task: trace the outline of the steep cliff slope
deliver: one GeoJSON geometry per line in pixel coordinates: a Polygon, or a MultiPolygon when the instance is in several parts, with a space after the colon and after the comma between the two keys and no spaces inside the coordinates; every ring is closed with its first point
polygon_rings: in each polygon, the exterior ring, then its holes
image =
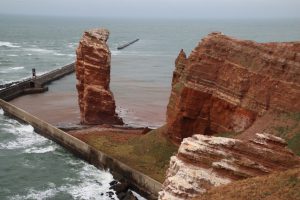
{"type": "Polygon", "coordinates": [[[186,138],[182,142],[177,155],[172,157],[170,162],[170,166],[167,172],[167,176],[163,186],[163,190],[159,195],[160,200],[176,199],[180,200],[198,196],[207,191],[213,187],[227,184],[233,181],[267,174],[292,168],[300,167],[300,158],[287,149],[284,139],[267,134],[256,134],[253,138],[246,140],[199,135],[193,135],[192,137],[186,138]]]}
{"type": "Polygon", "coordinates": [[[292,168],[300,168],[300,158],[294,153],[299,154],[300,136],[299,127],[300,115],[300,42],[270,43],[259,43],[231,38],[220,33],[212,33],[203,39],[188,57],[182,50],[175,62],[175,70],[173,74],[172,89],[167,111],[166,135],[176,143],[182,143],[176,156],[171,157],[170,165],[162,190],[159,195],[159,199],[187,199],[202,195],[216,186],[225,185],[238,180],[270,174],[280,171],[285,171],[292,168]],[[206,136],[208,135],[224,136],[232,138],[206,136]],[[292,148],[293,152],[285,146],[292,148]]]}
{"type": "Polygon", "coordinates": [[[255,120],[269,110],[278,110],[300,112],[300,42],[272,43],[258,43],[251,41],[239,40],[231,38],[220,33],[212,33],[203,39],[187,58],[183,51],[180,52],[175,64],[176,68],[173,75],[172,90],[167,112],[167,134],[174,141],[179,143],[183,138],[191,136],[196,133],[201,134],[211,134],[229,131],[242,132],[252,125],[255,120]]]}
{"type": "Polygon", "coordinates": [[[108,46],[106,43],[109,37],[109,31],[105,29],[94,29],[84,32],[76,52],[77,56],[76,65],[76,77],[78,81],[77,85],[79,105],[81,116],[81,122],[85,124],[101,124],[105,123],[114,124],[122,124],[122,120],[117,115],[115,111],[116,107],[114,97],[109,88],[110,78],[110,72],[111,54],[108,46]]]}

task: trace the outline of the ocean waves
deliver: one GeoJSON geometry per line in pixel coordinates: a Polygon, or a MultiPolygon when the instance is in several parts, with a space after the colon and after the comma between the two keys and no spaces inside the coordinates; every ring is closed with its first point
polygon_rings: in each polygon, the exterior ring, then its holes
{"type": "MultiPolygon", "coordinates": [[[[3,52],[7,51],[9,53],[5,56],[10,57],[26,56],[39,55],[49,55],[60,56],[75,57],[75,43],[69,43],[65,45],[74,51],[70,52],[70,50],[68,50],[66,51],[68,52],[62,52],[62,48],[61,50],[55,49],[50,49],[42,47],[36,45],[32,45],[25,43],[26,44],[22,44],[22,46],[16,43],[8,42],[4,41],[0,41],[0,48],[6,48],[2,50],[3,52]]],[[[63,48],[64,50],[65,51],[67,49],[63,48]]]]}
{"type": "Polygon", "coordinates": [[[24,66],[18,66],[14,67],[9,67],[5,69],[2,69],[0,68],[1,69],[0,72],[0,73],[4,74],[7,73],[16,72],[16,71],[24,69],[24,66]]]}
{"type": "Polygon", "coordinates": [[[1,127],[0,131],[2,132],[6,132],[7,134],[11,134],[15,136],[13,139],[9,138],[8,140],[1,141],[0,146],[0,150],[17,150],[15,149],[24,151],[22,152],[27,152],[31,150],[31,149],[36,150],[42,148],[47,143],[47,139],[34,133],[34,130],[32,126],[28,125],[24,125],[19,123],[12,120],[9,122],[9,120],[5,120],[3,124],[4,128],[1,127]],[[4,124],[6,123],[10,123],[11,124],[4,124]]]}
{"type": "MultiPolygon", "coordinates": [[[[110,182],[114,180],[113,176],[108,171],[100,170],[82,160],[75,157],[63,148],[51,141],[41,136],[34,132],[34,128],[30,125],[23,124],[4,115],[3,109],[0,109],[0,158],[5,160],[5,165],[0,165],[0,175],[3,179],[0,183],[0,197],[4,197],[4,199],[16,200],[43,199],[63,199],[98,200],[105,200],[118,199],[114,191],[110,189],[110,182]]],[[[135,193],[139,200],[145,199],[135,193]]]]}
{"type": "Polygon", "coordinates": [[[47,49],[40,48],[36,47],[31,47],[33,48],[24,48],[25,51],[29,52],[33,52],[45,54],[51,54],[56,53],[56,51],[47,49]]]}
{"type": "Polygon", "coordinates": [[[17,45],[14,43],[2,41],[0,41],[0,47],[14,48],[18,48],[22,46],[17,45]]]}
{"type": "Polygon", "coordinates": [[[44,54],[57,56],[61,56],[74,57],[75,55],[76,54],[66,53],[62,53],[62,52],[58,50],[54,50],[43,48],[35,47],[33,47],[29,48],[25,48],[24,50],[27,52],[32,52],[26,54],[32,56],[32,53],[41,54],[44,54]]]}
{"type": "Polygon", "coordinates": [[[91,165],[87,164],[83,162],[78,162],[77,171],[78,169],[79,176],[74,178],[64,178],[64,184],[57,184],[52,182],[48,182],[42,189],[30,188],[26,189],[25,194],[19,195],[21,194],[14,195],[9,197],[8,199],[15,200],[40,199],[69,199],[92,200],[111,200],[112,198],[117,199],[116,194],[110,188],[109,190],[110,185],[109,184],[113,179],[112,175],[105,171],[101,171],[91,165]],[[110,198],[107,192],[111,192],[112,196],[110,198]]]}
{"type": "Polygon", "coordinates": [[[72,50],[67,47],[68,43],[63,44],[59,45],[53,44],[49,41],[24,41],[17,43],[11,42],[9,40],[5,41],[0,41],[0,84],[8,83],[12,81],[17,81],[31,76],[31,69],[35,67],[37,74],[41,74],[41,72],[50,71],[57,68],[61,67],[68,63],[74,62],[75,54],[75,50],[72,50]]]}
{"type": "MultiPolygon", "coordinates": [[[[10,164],[20,169],[10,168],[10,170],[16,170],[19,175],[23,177],[27,177],[26,170],[34,170],[37,177],[33,174],[29,175],[26,183],[31,181],[31,187],[27,187],[20,185],[21,190],[16,192],[9,187],[6,188],[0,184],[0,193],[5,191],[7,199],[47,199],[52,198],[57,199],[101,199],[105,200],[111,199],[107,193],[110,191],[115,199],[117,198],[113,191],[109,189],[109,183],[114,180],[112,176],[109,172],[99,170],[95,167],[81,160],[76,158],[55,143],[41,136],[34,132],[34,128],[30,125],[26,125],[5,116],[3,110],[0,108],[0,153],[6,152],[11,155],[10,159],[13,163],[21,161],[22,165],[10,164]],[[35,184],[33,180],[43,178],[44,179],[41,183],[35,184]],[[14,157],[19,160],[13,161],[14,157]],[[46,157],[42,154],[48,153],[46,157]],[[43,187],[39,186],[42,182],[43,187]]],[[[0,168],[3,167],[0,163],[0,168]]],[[[18,182],[17,184],[22,184],[18,182]]]]}
{"type": "Polygon", "coordinates": [[[55,150],[55,148],[52,141],[50,141],[34,132],[34,128],[30,125],[26,125],[19,122],[13,119],[7,117],[3,115],[3,111],[1,108],[0,113],[0,123],[1,121],[0,132],[3,137],[0,141],[0,150],[18,150],[24,153],[44,153],[55,150]]]}

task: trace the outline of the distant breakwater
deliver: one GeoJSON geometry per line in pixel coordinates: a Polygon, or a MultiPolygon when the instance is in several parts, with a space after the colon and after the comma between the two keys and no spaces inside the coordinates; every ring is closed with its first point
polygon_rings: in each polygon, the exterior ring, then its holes
{"type": "Polygon", "coordinates": [[[122,45],[116,48],[119,50],[121,50],[137,42],[138,41],[140,40],[138,38],[134,40],[125,44],[122,45]]]}

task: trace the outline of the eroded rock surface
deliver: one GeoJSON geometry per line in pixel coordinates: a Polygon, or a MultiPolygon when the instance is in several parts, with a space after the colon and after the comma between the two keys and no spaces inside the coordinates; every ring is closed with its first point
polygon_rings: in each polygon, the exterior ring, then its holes
{"type": "Polygon", "coordinates": [[[300,110],[300,42],[272,43],[258,43],[251,41],[239,40],[231,38],[220,33],[212,33],[203,39],[201,43],[194,49],[188,58],[182,50],[175,63],[176,68],[173,74],[172,89],[167,111],[167,134],[174,141],[179,143],[184,138],[197,134],[212,134],[218,132],[225,132],[230,131],[241,132],[251,126],[258,116],[262,115],[267,109],[273,109],[296,112],[300,110]]]}
{"type": "Polygon", "coordinates": [[[263,134],[257,133],[254,137],[247,140],[242,140],[219,137],[215,137],[202,135],[194,135],[183,140],[176,156],[171,157],[170,166],[167,172],[167,176],[163,186],[163,191],[159,193],[159,200],[178,200],[191,198],[200,195],[212,187],[227,184],[233,181],[267,174],[277,171],[281,171],[300,166],[300,159],[286,148],[286,142],[282,139],[269,134],[263,134]]]}
{"type": "Polygon", "coordinates": [[[108,46],[106,43],[109,37],[109,31],[105,29],[92,29],[84,32],[76,52],[77,56],[76,65],[76,77],[78,81],[77,85],[79,105],[81,116],[81,123],[86,124],[101,124],[105,123],[112,124],[122,124],[122,120],[117,115],[115,111],[116,107],[114,97],[109,87],[110,79],[110,72],[111,54],[108,46]]]}

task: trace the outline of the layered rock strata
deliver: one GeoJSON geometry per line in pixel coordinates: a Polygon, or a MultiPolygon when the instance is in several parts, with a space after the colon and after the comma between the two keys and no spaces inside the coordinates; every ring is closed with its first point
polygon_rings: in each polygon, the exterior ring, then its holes
{"type": "Polygon", "coordinates": [[[172,140],[179,143],[183,138],[191,136],[196,133],[201,134],[210,134],[229,131],[241,132],[248,128],[254,121],[268,109],[275,109],[294,112],[300,111],[300,42],[272,43],[258,43],[251,41],[239,40],[231,38],[220,33],[213,33],[205,37],[193,51],[188,58],[182,50],[175,63],[175,70],[173,74],[172,89],[167,111],[167,125],[168,129],[167,133],[172,140]]]}
{"type": "Polygon", "coordinates": [[[191,198],[200,195],[212,187],[227,184],[233,181],[267,174],[277,171],[281,171],[300,166],[300,159],[286,148],[286,142],[282,139],[269,134],[261,134],[257,133],[254,137],[245,141],[241,140],[201,135],[194,135],[183,140],[176,156],[171,157],[170,166],[167,172],[167,176],[163,186],[163,191],[159,193],[159,200],[178,200],[191,198]]]}
{"type": "Polygon", "coordinates": [[[102,124],[106,123],[111,124],[122,124],[122,120],[117,115],[115,111],[116,107],[114,97],[109,87],[110,81],[110,72],[111,54],[108,46],[106,43],[109,37],[109,31],[105,29],[93,29],[85,32],[84,33],[80,41],[76,52],[77,56],[76,65],[76,77],[78,81],[77,85],[79,106],[81,115],[81,123],[86,124],[102,124]]]}

